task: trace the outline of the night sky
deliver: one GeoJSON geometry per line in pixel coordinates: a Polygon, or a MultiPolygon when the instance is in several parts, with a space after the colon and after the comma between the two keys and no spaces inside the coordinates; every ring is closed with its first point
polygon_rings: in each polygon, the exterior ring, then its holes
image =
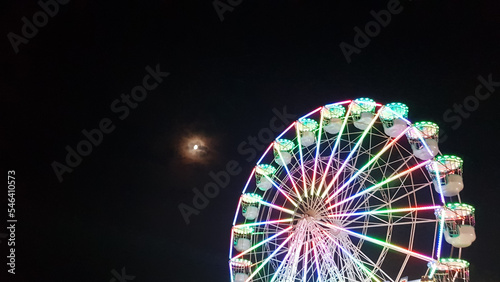
{"type": "Polygon", "coordinates": [[[500,6],[497,1],[421,1],[314,1],[251,1],[247,0],[193,1],[92,1],[78,0],[54,2],[46,7],[52,15],[45,17],[41,5],[35,1],[4,1],[0,4],[1,58],[0,93],[2,100],[1,168],[3,174],[15,169],[16,184],[15,275],[7,273],[8,240],[1,235],[6,233],[8,183],[2,185],[0,281],[120,281],[115,278],[125,272],[129,281],[229,281],[227,257],[232,220],[241,191],[255,163],[268,144],[249,145],[250,140],[273,121],[281,127],[284,110],[290,122],[322,105],[362,97],[369,97],[380,103],[403,102],[410,107],[409,120],[429,120],[441,125],[441,153],[460,155],[464,160],[464,189],[461,200],[477,207],[476,243],[463,251],[463,258],[471,262],[471,282],[500,281],[498,269],[499,196],[498,175],[498,104],[500,100],[500,6]],[[179,209],[181,203],[193,207],[194,187],[201,190],[211,179],[210,174],[226,170],[229,164],[234,172],[227,186],[202,209],[190,216],[188,225],[179,209]],[[375,19],[370,11],[378,12],[389,8],[394,11],[386,26],[374,31],[368,42],[356,45],[356,32],[375,19]],[[87,156],[67,158],[68,152],[79,147],[87,156]],[[188,149],[194,142],[203,146],[197,155],[188,149]],[[131,91],[139,94],[137,102],[130,100],[131,91]],[[149,89],[145,92],[135,91],[142,86],[149,89]],[[340,45],[349,47],[345,56],[340,45]],[[34,17],[39,26],[30,27],[34,17]],[[484,87],[475,95],[478,84],[484,87]],[[488,86],[480,81],[491,80],[488,86]]]}

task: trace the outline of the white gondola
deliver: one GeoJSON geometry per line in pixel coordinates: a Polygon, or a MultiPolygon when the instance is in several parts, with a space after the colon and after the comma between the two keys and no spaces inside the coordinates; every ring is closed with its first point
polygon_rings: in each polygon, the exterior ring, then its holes
{"type": "Polygon", "coordinates": [[[252,232],[253,234],[254,229],[250,227],[246,227],[244,226],[236,227],[237,226],[233,227],[233,243],[234,247],[237,251],[242,252],[248,250],[251,246],[252,232]]]}
{"type": "Polygon", "coordinates": [[[399,103],[390,103],[385,105],[379,117],[383,125],[385,134],[393,138],[398,136],[407,129],[409,125],[407,120],[408,116],[408,108],[405,104],[399,103]]]}
{"type": "Polygon", "coordinates": [[[375,113],[376,106],[376,102],[369,98],[359,98],[353,101],[351,112],[352,110],[353,123],[355,127],[361,130],[365,130],[373,120],[375,113]]]}
{"type": "Polygon", "coordinates": [[[240,259],[239,258],[235,259],[230,259],[230,264],[232,272],[232,281],[237,282],[248,282],[253,281],[248,279],[251,272],[251,268],[252,262],[248,260],[244,259],[240,259]]]}
{"type": "Polygon", "coordinates": [[[457,196],[462,191],[464,187],[462,174],[463,172],[463,160],[459,157],[451,155],[443,155],[441,156],[437,156],[435,160],[428,165],[427,164],[427,169],[433,180],[434,186],[437,192],[442,194],[447,197],[457,196]]]}
{"type": "Polygon", "coordinates": [[[447,282],[453,281],[456,282],[468,282],[470,278],[469,277],[469,263],[468,261],[456,258],[441,258],[440,260],[433,262],[428,263],[429,271],[429,276],[421,281],[447,282]]]}
{"type": "Polygon", "coordinates": [[[266,164],[261,164],[257,166],[256,167],[255,175],[256,181],[256,185],[260,190],[265,191],[269,189],[273,186],[271,181],[273,176],[276,171],[276,168],[270,165],[266,164]]]}
{"type": "Polygon", "coordinates": [[[323,117],[323,128],[327,133],[332,134],[337,134],[341,130],[346,110],[344,106],[340,105],[327,105],[323,108],[321,113],[323,117]]]}
{"type": "Polygon", "coordinates": [[[413,154],[418,158],[422,160],[429,160],[433,158],[438,154],[439,150],[438,143],[439,127],[435,123],[423,121],[424,122],[416,122],[412,128],[406,134],[413,151],[413,154]]]}
{"type": "Polygon", "coordinates": [[[276,163],[282,166],[287,165],[291,162],[292,158],[292,152],[294,148],[294,144],[291,140],[283,139],[278,139],[274,142],[273,149],[274,155],[276,163]]]}
{"type": "Polygon", "coordinates": [[[253,220],[257,218],[259,214],[260,206],[260,201],[262,200],[262,196],[252,193],[248,193],[242,195],[241,203],[243,216],[248,220],[253,220]]]}
{"type": "Polygon", "coordinates": [[[316,138],[315,133],[318,127],[318,123],[314,120],[309,118],[300,118],[297,123],[297,127],[300,133],[300,142],[302,146],[307,147],[312,145],[316,143],[316,138]]]}
{"type": "Polygon", "coordinates": [[[468,247],[476,240],[475,227],[474,229],[475,221],[474,212],[475,208],[469,205],[461,203],[449,203],[443,208],[438,209],[437,214],[439,220],[443,218],[445,223],[444,234],[445,241],[457,248],[463,248],[468,247]]]}

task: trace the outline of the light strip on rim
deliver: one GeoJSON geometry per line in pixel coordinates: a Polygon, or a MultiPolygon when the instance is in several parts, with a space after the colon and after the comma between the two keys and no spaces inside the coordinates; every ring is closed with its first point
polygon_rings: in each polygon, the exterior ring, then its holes
{"type": "Polygon", "coordinates": [[[276,139],[279,139],[295,125],[296,121],[295,121],[289,125],[276,139]]]}
{"type": "Polygon", "coordinates": [[[271,143],[261,157],[257,162],[256,164],[259,165],[262,160],[267,154],[272,147],[273,147],[273,143],[271,143]]]}
{"type": "Polygon", "coordinates": [[[248,186],[250,182],[253,177],[256,170],[256,168],[254,167],[250,174],[250,176],[247,181],[244,188],[242,193],[244,194],[245,193],[248,186]]]}
{"type": "MultiPolygon", "coordinates": [[[[331,205],[328,209],[331,209],[343,203],[351,200],[365,194],[370,192],[384,185],[385,184],[390,182],[417,169],[428,164],[431,160],[430,160],[423,162],[398,174],[387,179],[360,192],[334,204],[335,205],[331,205]]],[[[333,199],[332,197],[331,197],[326,200],[327,203],[333,199]]]]}

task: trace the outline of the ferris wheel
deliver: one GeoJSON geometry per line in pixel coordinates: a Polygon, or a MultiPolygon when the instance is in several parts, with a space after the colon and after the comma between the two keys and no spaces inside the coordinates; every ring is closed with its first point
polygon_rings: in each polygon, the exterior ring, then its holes
{"type": "Polygon", "coordinates": [[[463,188],[463,161],[460,157],[440,154],[438,146],[439,127],[431,122],[411,123],[408,119],[408,107],[401,103],[380,104],[367,97],[322,106],[295,121],[272,142],[253,169],[239,199],[231,231],[229,254],[230,278],[232,282],[267,281],[299,281],[303,282],[322,281],[397,281],[406,276],[422,277],[422,281],[469,281],[469,263],[461,258],[463,248],[468,247],[476,238],[474,228],[474,207],[461,202],[459,193],[463,188]]]}

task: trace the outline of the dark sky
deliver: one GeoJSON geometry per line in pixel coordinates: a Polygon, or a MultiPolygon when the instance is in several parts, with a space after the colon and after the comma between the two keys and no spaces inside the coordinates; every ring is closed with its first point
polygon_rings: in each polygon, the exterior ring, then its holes
{"type": "MultiPolygon", "coordinates": [[[[474,98],[479,76],[500,82],[500,6],[497,1],[435,1],[417,0],[401,2],[402,11],[392,15],[390,22],[371,38],[369,43],[351,55],[349,64],[339,46],[342,41],[354,47],[355,27],[363,29],[373,18],[369,11],[387,9],[387,1],[232,1],[236,6],[219,17],[211,1],[95,1],[73,0],[52,9],[53,17],[38,17],[38,32],[24,28],[23,16],[30,22],[42,8],[36,1],[4,1],[0,4],[1,54],[0,94],[2,98],[2,174],[14,169],[16,174],[16,275],[7,274],[7,241],[1,238],[0,281],[113,281],[113,270],[137,277],[132,281],[228,281],[227,257],[231,224],[238,198],[257,157],[238,153],[238,145],[268,126],[275,109],[299,116],[328,103],[369,96],[382,104],[397,101],[409,105],[411,121],[428,120],[438,123],[444,133],[440,151],[463,156],[465,185],[461,199],[477,207],[477,240],[462,256],[471,262],[472,282],[500,281],[498,270],[498,199],[498,109],[500,86],[491,86],[491,94],[479,100],[474,98]],[[242,171],[232,177],[229,184],[186,224],[178,208],[181,203],[192,205],[193,187],[202,188],[210,179],[209,173],[222,171],[232,159],[242,171]],[[85,157],[59,180],[52,166],[54,161],[66,165],[67,145],[73,149],[86,138],[82,131],[91,131],[100,126],[108,130],[85,157]],[[170,74],[148,82],[152,89],[131,109],[119,95],[129,95],[134,87],[142,85],[147,66],[170,74]],[[184,150],[195,137],[206,142],[206,154],[193,159],[184,150]],[[455,110],[465,101],[470,103],[461,115],[455,110]]],[[[7,187],[2,185],[2,232],[6,234],[7,187]]]]}

